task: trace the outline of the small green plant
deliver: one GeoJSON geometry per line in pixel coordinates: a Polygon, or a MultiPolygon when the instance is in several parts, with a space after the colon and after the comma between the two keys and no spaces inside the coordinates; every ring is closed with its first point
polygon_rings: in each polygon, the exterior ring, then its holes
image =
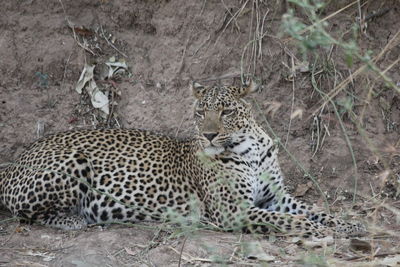
{"type": "Polygon", "coordinates": [[[359,31],[358,24],[355,23],[352,28],[352,38],[348,39],[333,37],[327,30],[328,23],[324,20],[320,19],[318,14],[319,10],[325,7],[325,3],[319,0],[289,0],[289,2],[302,8],[303,13],[306,15],[311,25],[306,24],[296,15],[292,9],[287,12],[283,17],[283,25],[282,25],[284,32],[294,39],[298,41],[298,45],[302,52],[304,59],[306,59],[309,54],[317,55],[320,47],[327,48],[334,45],[342,49],[345,56],[345,60],[348,66],[352,67],[356,60],[364,64],[363,70],[366,68],[370,69],[383,79],[387,86],[400,93],[400,89],[385,73],[385,71],[381,71],[375,64],[376,60],[383,55],[380,54],[373,58],[373,51],[367,50],[363,55],[357,43],[357,39],[359,31]]]}
{"type": "Polygon", "coordinates": [[[47,89],[49,86],[49,84],[48,75],[40,72],[36,72],[35,75],[37,78],[38,76],[38,84],[39,88],[43,89],[47,89]]]}
{"type": "Polygon", "coordinates": [[[301,262],[303,265],[304,266],[308,266],[323,267],[328,266],[328,264],[325,257],[322,255],[312,253],[308,253],[302,258],[301,262]]]}

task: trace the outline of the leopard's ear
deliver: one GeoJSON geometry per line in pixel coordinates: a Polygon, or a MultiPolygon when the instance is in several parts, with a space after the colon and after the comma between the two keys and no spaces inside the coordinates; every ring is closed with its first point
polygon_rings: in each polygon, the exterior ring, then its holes
{"type": "Polygon", "coordinates": [[[256,92],[260,85],[260,84],[255,81],[251,79],[252,80],[248,80],[241,88],[238,88],[237,95],[239,97],[243,97],[251,93],[256,92]]]}
{"type": "Polygon", "coordinates": [[[194,96],[199,99],[200,98],[204,95],[205,90],[205,86],[202,85],[194,81],[191,81],[190,84],[190,88],[194,96]]]}

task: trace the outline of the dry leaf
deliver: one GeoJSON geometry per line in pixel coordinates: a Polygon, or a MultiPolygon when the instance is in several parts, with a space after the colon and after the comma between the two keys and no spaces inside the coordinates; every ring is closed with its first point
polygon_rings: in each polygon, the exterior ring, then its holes
{"type": "Polygon", "coordinates": [[[295,66],[296,70],[298,70],[302,73],[305,73],[310,71],[309,64],[310,66],[309,62],[305,61],[304,62],[300,62],[299,64],[295,66]]]}
{"type": "Polygon", "coordinates": [[[28,260],[24,260],[22,261],[18,261],[14,262],[15,265],[13,266],[21,266],[38,267],[48,267],[48,265],[41,264],[36,262],[26,261],[28,260]]]}
{"type": "Polygon", "coordinates": [[[396,266],[398,267],[400,264],[400,255],[398,255],[391,257],[387,257],[381,260],[376,260],[371,263],[375,264],[372,266],[396,266]]]}
{"type": "Polygon", "coordinates": [[[85,87],[90,97],[93,107],[100,109],[105,114],[105,118],[109,113],[109,102],[108,98],[98,87],[94,79],[94,71],[95,65],[91,65],[85,64],[84,68],[78,81],[76,88],[75,89],[80,95],[85,87]]]}
{"type": "Polygon", "coordinates": [[[260,243],[256,242],[252,242],[248,243],[244,243],[242,244],[242,248],[243,256],[248,259],[252,260],[267,261],[267,262],[276,260],[275,259],[275,257],[270,255],[266,254],[260,243]]]}
{"type": "Polygon", "coordinates": [[[351,239],[350,241],[350,245],[349,247],[351,250],[364,252],[365,253],[369,253],[372,251],[372,247],[370,243],[366,241],[357,239],[351,239]]]}
{"type": "Polygon", "coordinates": [[[95,65],[89,65],[85,64],[84,68],[77,83],[75,90],[80,94],[82,94],[82,90],[85,86],[88,81],[92,79],[93,79],[93,71],[95,67],[95,65]]]}
{"type": "Polygon", "coordinates": [[[381,97],[379,99],[379,104],[382,109],[387,112],[390,110],[391,106],[391,105],[385,98],[381,97]]]}
{"type": "Polygon", "coordinates": [[[263,106],[267,108],[266,112],[268,115],[269,113],[272,118],[278,110],[282,105],[281,103],[274,101],[267,101],[263,103],[263,106]]]}
{"type": "Polygon", "coordinates": [[[384,171],[379,173],[378,175],[378,179],[380,180],[382,184],[386,183],[386,181],[387,181],[390,174],[390,170],[384,170],[384,171]]]}
{"type": "Polygon", "coordinates": [[[107,77],[110,79],[111,78],[115,75],[126,71],[128,70],[128,67],[125,61],[124,60],[116,61],[115,57],[111,57],[108,62],[105,63],[109,68],[107,77]]]}
{"type": "Polygon", "coordinates": [[[43,261],[44,261],[48,262],[53,260],[54,258],[55,260],[55,254],[51,252],[37,249],[34,249],[30,250],[29,248],[29,250],[18,252],[22,255],[33,256],[37,257],[41,257],[43,261]]]}
{"type": "Polygon", "coordinates": [[[305,195],[310,188],[312,188],[312,182],[308,182],[307,184],[302,184],[298,185],[294,193],[295,198],[296,197],[300,197],[305,195]]]}
{"type": "Polygon", "coordinates": [[[328,237],[320,238],[312,238],[312,240],[306,239],[308,240],[303,240],[303,244],[307,247],[309,248],[324,247],[331,245],[334,243],[334,240],[332,236],[326,236],[328,237]]]}
{"type": "Polygon", "coordinates": [[[19,234],[29,232],[29,228],[28,230],[27,228],[23,226],[20,226],[16,227],[15,232],[17,233],[21,233],[19,234]]]}
{"type": "Polygon", "coordinates": [[[299,117],[297,118],[302,119],[304,110],[300,108],[298,108],[291,114],[290,118],[293,119],[299,117]]]}
{"type": "Polygon", "coordinates": [[[89,29],[88,29],[84,27],[75,27],[73,28],[75,32],[76,33],[79,35],[84,36],[91,36],[95,33],[89,29]]]}
{"type": "Polygon", "coordinates": [[[135,256],[137,253],[134,252],[131,248],[127,247],[124,248],[124,249],[126,253],[132,256],[135,256]]]}
{"type": "Polygon", "coordinates": [[[393,154],[399,154],[400,156],[400,150],[395,147],[395,146],[391,144],[387,144],[382,150],[382,152],[393,154]]]}

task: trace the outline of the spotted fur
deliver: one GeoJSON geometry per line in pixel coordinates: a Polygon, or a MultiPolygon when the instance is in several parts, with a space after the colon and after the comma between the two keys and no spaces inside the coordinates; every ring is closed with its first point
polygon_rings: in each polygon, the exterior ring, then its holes
{"type": "Polygon", "coordinates": [[[289,195],[283,185],[283,179],[277,157],[277,149],[270,138],[253,118],[250,106],[242,97],[257,89],[255,83],[242,87],[229,87],[225,86],[205,87],[193,83],[192,89],[196,99],[194,114],[197,134],[193,140],[180,140],[141,130],[112,129],[82,130],[56,134],[35,142],[11,165],[0,172],[0,200],[13,214],[42,224],[64,229],[81,229],[88,224],[117,222],[171,219],[176,214],[187,215],[194,210],[199,210],[203,218],[222,228],[229,230],[237,229],[268,234],[272,231],[307,236],[323,236],[331,230],[349,234],[361,231],[363,226],[345,222],[324,213],[316,213],[308,206],[289,195]]]}

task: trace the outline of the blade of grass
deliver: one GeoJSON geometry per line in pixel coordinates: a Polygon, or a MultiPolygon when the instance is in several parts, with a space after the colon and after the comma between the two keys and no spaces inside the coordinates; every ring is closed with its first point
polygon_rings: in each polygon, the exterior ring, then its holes
{"type": "MultiPolygon", "coordinates": [[[[289,156],[292,161],[298,166],[307,178],[309,178],[313,183],[323,198],[324,202],[324,205],[328,213],[330,212],[329,205],[326,195],[322,190],[319,184],[314,176],[310,174],[298,160],[287,148],[280,140],[278,136],[272,128],[265,116],[266,115],[262,115],[262,118],[264,122],[267,127],[269,133],[271,133],[275,140],[278,140],[279,145],[282,147],[289,156]]],[[[261,115],[262,113],[261,108],[257,101],[254,100],[255,106],[257,110],[261,115]]]]}
{"type": "MultiPolygon", "coordinates": [[[[335,114],[337,118],[342,131],[351,156],[354,167],[354,185],[353,200],[353,204],[355,203],[357,190],[358,171],[357,162],[355,158],[354,152],[348,135],[347,132],[340,115],[333,100],[331,99],[330,98],[329,102],[332,106],[334,110],[335,114]]],[[[315,79],[315,67],[317,63],[318,58],[317,58],[314,63],[311,72],[311,82],[314,89],[320,94],[323,99],[327,99],[327,94],[326,94],[321,90],[319,88],[315,79]]]]}

